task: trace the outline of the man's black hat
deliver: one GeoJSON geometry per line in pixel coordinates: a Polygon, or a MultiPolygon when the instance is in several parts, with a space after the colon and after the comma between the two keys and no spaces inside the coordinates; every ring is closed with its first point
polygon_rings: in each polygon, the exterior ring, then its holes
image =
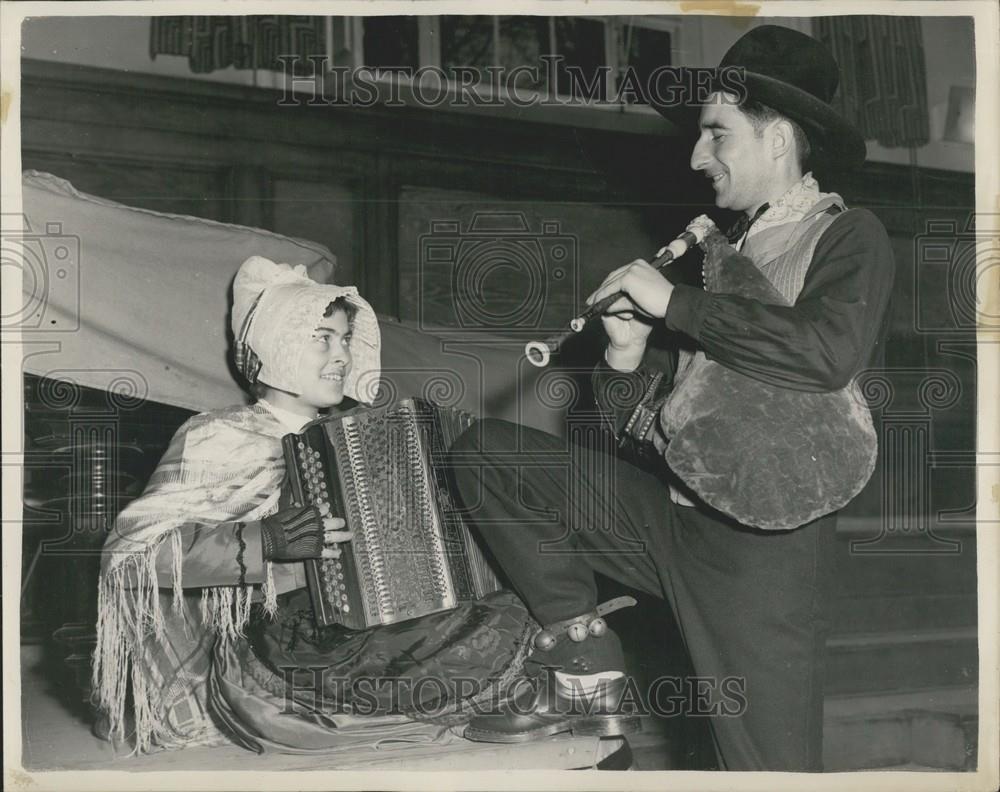
{"type": "MultiPolygon", "coordinates": [[[[847,168],[857,167],[864,161],[866,154],[865,142],[858,130],[830,106],[839,83],[839,66],[827,48],[819,41],[798,31],[775,25],[762,25],[746,33],[725,54],[716,71],[715,86],[731,91],[742,82],[748,98],[768,106],[798,124],[807,135],[815,160],[823,164],[847,168]]],[[[687,102],[664,102],[654,93],[649,102],[665,117],[685,129],[697,129],[702,104],[694,100],[705,97],[689,97],[687,102]]]]}

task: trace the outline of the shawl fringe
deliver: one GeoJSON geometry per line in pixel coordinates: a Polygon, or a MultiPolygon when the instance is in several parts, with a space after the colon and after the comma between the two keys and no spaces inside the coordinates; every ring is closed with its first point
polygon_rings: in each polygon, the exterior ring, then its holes
{"type": "MultiPolygon", "coordinates": [[[[130,682],[134,723],[133,755],[147,752],[156,742],[167,742],[170,731],[157,700],[162,691],[152,688],[139,660],[146,640],[163,640],[165,633],[164,615],[161,608],[155,562],[160,541],[170,540],[173,548],[172,589],[172,609],[180,618],[187,633],[189,620],[183,597],[181,531],[176,528],[141,552],[127,554],[112,568],[101,571],[98,596],[97,640],[92,663],[93,702],[108,716],[110,736],[120,741],[126,741],[126,708],[130,682]]],[[[200,613],[204,626],[224,641],[235,640],[242,636],[250,615],[254,586],[215,586],[201,590],[200,613]]],[[[277,603],[272,568],[268,562],[266,578],[261,588],[265,611],[272,616],[276,613],[277,603]]]]}

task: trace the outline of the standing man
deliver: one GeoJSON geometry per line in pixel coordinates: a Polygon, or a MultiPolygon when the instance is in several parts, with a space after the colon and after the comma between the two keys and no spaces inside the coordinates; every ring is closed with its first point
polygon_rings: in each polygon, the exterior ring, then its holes
{"type": "MultiPolygon", "coordinates": [[[[566,453],[563,440],[504,422],[486,421],[458,441],[458,480],[473,520],[543,629],[535,641],[537,661],[560,669],[545,693],[530,691],[502,712],[475,717],[465,736],[484,741],[519,742],[562,731],[611,734],[633,731],[637,722],[616,705],[627,685],[621,643],[601,618],[609,609],[597,605],[595,571],[667,600],[674,610],[698,678],[707,678],[708,706],[721,767],[734,770],[821,770],[823,659],[827,628],[823,612],[833,556],[835,513],[786,531],[760,531],[741,524],[683,490],[620,459],[609,461],[580,449],[575,466],[543,463],[566,453]],[[605,508],[574,508],[569,493],[582,493],[615,513],[612,531],[598,521],[605,508]],[[571,706],[581,692],[593,694],[590,713],[571,706]]],[[[642,259],[614,271],[587,302],[621,291],[625,295],[603,319],[610,343],[594,374],[595,395],[621,443],[651,441],[661,453],[668,441],[657,420],[664,396],[683,373],[643,364],[648,336],[656,322],[687,335],[708,359],[751,379],[796,391],[831,392],[845,388],[879,357],[894,270],[889,240],[881,223],[867,210],[847,210],[838,195],[822,193],[808,169],[812,160],[844,169],[860,165],[866,153],[863,138],[829,106],[839,80],[839,68],[827,50],[812,37],[774,25],[753,28],[730,49],[719,66],[742,69],[744,96],[718,89],[695,117],[690,108],[657,107],[664,116],[697,118],[698,136],[689,164],[712,181],[717,205],[743,213],[729,240],[763,273],[788,304],[780,305],[670,283],[642,259]]]]}

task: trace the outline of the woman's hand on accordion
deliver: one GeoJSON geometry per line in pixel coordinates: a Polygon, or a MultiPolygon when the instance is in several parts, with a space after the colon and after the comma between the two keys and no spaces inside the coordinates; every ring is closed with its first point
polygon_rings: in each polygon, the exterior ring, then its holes
{"type": "Polygon", "coordinates": [[[328,507],[321,510],[312,504],[284,509],[261,520],[261,533],[264,559],[270,561],[298,561],[316,558],[338,558],[341,552],[339,547],[333,546],[353,538],[353,534],[345,529],[346,523],[342,518],[330,516],[328,507]]]}
{"type": "Polygon", "coordinates": [[[343,518],[328,516],[323,516],[324,536],[324,541],[327,546],[322,549],[322,558],[338,558],[341,554],[341,549],[335,546],[331,547],[328,545],[336,545],[346,541],[350,541],[353,537],[353,533],[346,529],[346,522],[343,518]]]}

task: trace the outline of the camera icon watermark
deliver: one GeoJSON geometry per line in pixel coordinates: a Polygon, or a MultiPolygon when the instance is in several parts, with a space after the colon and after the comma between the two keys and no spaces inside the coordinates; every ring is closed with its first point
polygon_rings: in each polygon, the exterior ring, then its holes
{"type": "Polygon", "coordinates": [[[953,219],[928,220],[923,233],[914,239],[915,329],[917,333],[941,335],[945,334],[974,333],[977,329],[1000,332],[1000,214],[971,214],[963,223],[953,219]]]}
{"type": "Polygon", "coordinates": [[[15,269],[19,271],[22,284],[22,300],[12,309],[5,307],[0,318],[0,328],[7,331],[16,329],[52,332],[72,332],[80,329],[80,237],[64,233],[61,223],[46,223],[44,231],[32,229],[27,216],[16,214],[3,214],[0,232],[0,260],[5,276],[13,276],[15,269]]]}
{"type": "Polygon", "coordinates": [[[539,229],[533,229],[522,212],[479,212],[463,230],[460,220],[433,220],[430,232],[419,237],[418,282],[418,318],[421,329],[432,329],[436,333],[480,331],[512,336],[524,332],[554,331],[563,327],[578,304],[579,280],[578,240],[575,236],[563,233],[557,221],[541,221],[539,229]]]}

